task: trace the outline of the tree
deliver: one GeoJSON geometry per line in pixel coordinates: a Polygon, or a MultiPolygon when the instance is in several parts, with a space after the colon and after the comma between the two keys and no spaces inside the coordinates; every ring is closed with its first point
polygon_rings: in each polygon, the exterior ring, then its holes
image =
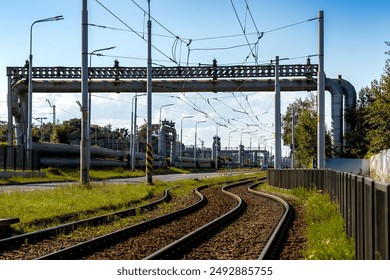
{"type": "Polygon", "coordinates": [[[50,140],[55,143],[61,143],[70,144],[70,139],[68,131],[70,130],[70,128],[68,124],[63,123],[62,125],[56,125],[52,132],[50,140]]]}
{"type": "Polygon", "coordinates": [[[0,121],[0,142],[7,142],[8,126],[6,121],[0,121]]]}
{"type": "Polygon", "coordinates": [[[369,152],[373,153],[377,153],[383,150],[390,148],[390,76],[390,60],[387,60],[385,66],[384,71],[379,82],[375,81],[371,83],[371,87],[369,90],[372,96],[373,101],[368,108],[367,116],[365,120],[365,124],[370,128],[367,134],[366,139],[369,143],[369,152]]]}
{"type": "MultiPolygon", "coordinates": [[[[356,104],[356,108],[350,108],[346,109],[345,116],[346,121],[350,124],[350,131],[345,134],[344,137],[346,141],[349,145],[345,146],[344,149],[343,157],[350,158],[364,158],[368,152],[370,143],[369,143],[367,135],[370,129],[370,125],[366,121],[368,118],[368,110],[374,99],[372,90],[368,86],[360,90],[356,104]]],[[[377,83],[374,80],[373,84],[377,83]]]]}
{"type": "MultiPolygon", "coordinates": [[[[292,145],[292,109],[294,108],[296,118],[294,126],[294,143],[295,150],[294,154],[297,167],[310,167],[313,159],[315,159],[317,155],[317,121],[316,100],[315,95],[311,94],[303,100],[302,98],[298,99],[294,103],[289,105],[287,109],[286,114],[282,116],[282,127],[283,129],[282,138],[285,145],[292,145]]],[[[327,129],[325,138],[326,146],[326,156],[331,158],[333,148],[331,142],[330,132],[327,129]]]]}
{"type": "MultiPolygon", "coordinates": [[[[145,123],[139,128],[138,133],[138,137],[140,146],[140,150],[143,152],[146,152],[147,128],[147,124],[145,123]]],[[[152,129],[151,127],[152,133],[152,147],[153,153],[158,153],[158,141],[159,129],[159,125],[157,124],[152,124],[152,129]]]]}

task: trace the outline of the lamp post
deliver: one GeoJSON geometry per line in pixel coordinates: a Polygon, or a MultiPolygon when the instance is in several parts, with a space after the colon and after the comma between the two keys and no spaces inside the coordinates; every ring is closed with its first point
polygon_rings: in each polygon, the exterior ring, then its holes
{"type": "Polygon", "coordinates": [[[29,59],[28,92],[28,110],[27,131],[27,149],[32,149],[32,96],[33,89],[32,80],[32,68],[33,64],[32,45],[33,26],[37,23],[55,21],[63,20],[65,18],[61,15],[57,16],[43,19],[33,22],[30,28],[30,44],[29,59]]]}
{"type": "Polygon", "coordinates": [[[164,152],[164,154],[163,158],[165,162],[166,152],[166,142],[164,141],[165,144],[164,148],[162,148],[163,144],[161,140],[161,136],[162,137],[165,139],[165,134],[164,137],[162,136],[162,122],[161,123],[162,108],[165,107],[172,106],[175,104],[165,104],[160,107],[159,118],[159,130],[158,143],[158,147],[159,163],[160,161],[159,166],[161,166],[162,159],[161,156],[162,152],[164,152]]]}
{"type": "MultiPolygon", "coordinates": [[[[230,150],[230,141],[231,133],[237,132],[237,130],[234,130],[229,132],[228,143],[228,154],[230,150]]],[[[231,166],[230,164],[230,158],[228,164],[229,162],[229,170],[231,166]]],[[[233,160],[233,153],[231,153],[232,157],[233,160]]]]}
{"type": "Polygon", "coordinates": [[[242,145],[242,135],[245,134],[250,134],[250,132],[241,132],[240,145],[242,145]]]}
{"type": "Polygon", "coordinates": [[[130,149],[131,159],[131,170],[134,171],[135,169],[135,162],[136,154],[135,150],[136,142],[136,133],[137,135],[136,128],[137,108],[137,97],[142,96],[146,96],[146,94],[142,94],[138,95],[137,93],[133,96],[132,100],[132,104],[131,121],[131,134],[132,136],[130,149]],[[134,116],[133,113],[133,106],[134,108],[134,116]]]}
{"type": "Polygon", "coordinates": [[[218,170],[218,127],[222,127],[222,126],[226,127],[226,125],[217,125],[216,130],[215,148],[216,152],[215,153],[216,157],[215,158],[215,169],[218,170]]]}
{"type": "Polygon", "coordinates": [[[175,104],[164,104],[166,105],[162,105],[160,108],[159,117],[159,129],[161,129],[161,120],[162,108],[165,107],[172,106],[175,104]]]}
{"type": "Polygon", "coordinates": [[[237,132],[237,130],[234,130],[229,132],[228,145],[228,150],[230,150],[230,141],[231,133],[237,132]]]}
{"type": "Polygon", "coordinates": [[[207,121],[198,121],[197,123],[196,121],[195,128],[195,132],[194,147],[194,167],[196,168],[197,152],[197,126],[200,123],[204,123],[207,121]]]}
{"type": "Polygon", "coordinates": [[[183,119],[188,118],[193,118],[193,116],[184,116],[186,117],[182,117],[181,120],[181,125],[180,140],[180,146],[179,150],[180,158],[180,168],[182,168],[182,136],[183,134],[182,130],[183,124],[183,119]]]}
{"type": "Polygon", "coordinates": [[[242,144],[242,138],[243,134],[250,134],[250,132],[244,132],[246,131],[242,132],[241,133],[240,141],[239,152],[239,166],[242,167],[244,166],[244,146],[242,144]]]}
{"type": "MultiPolygon", "coordinates": [[[[102,56],[102,54],[98,53],[98,52],[110,50],[116,48],[116,46],[112,46],[112,47],[103,48],[94,50],[90,53],[88,54],[90,55],[89,60],[89,66],[91,69],[92,65],[92,55],[102,56]]],[[[88,114],[89,118],[88,120],[89,124],[89,127],[91,127],[91,92],[89,88],[89,110],[88,114]]],[[[91,80],[91,76],[89,76],[90,81],[91,80]]]]}

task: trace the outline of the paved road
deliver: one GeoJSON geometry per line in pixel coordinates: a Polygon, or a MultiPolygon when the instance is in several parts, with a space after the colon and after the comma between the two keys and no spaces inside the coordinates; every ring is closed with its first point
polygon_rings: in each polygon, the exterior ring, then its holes
{"type": "MultiPolygon", "coordinates": [[[[55,187],[63,186],[67,184],[74,184],[74,182],[70,183],[35,183],[31,184],[11,185],[0,186],[0,192],[22,191],[41,190],[46,190],[55,187]]],[[[222,173],[211,172],[213,173],[180,174],[158,175],[153,175],[153,181],[163,181],[167,182],[180,180],[185,179],[196,179],[196,178],[200,179],[218,176],[222,173]]],[[[142,183],[146,181],[144,177],[136,177],[134,178],[112,179],[103,181],[106,183],[120,184],[135,183],[142,183]]]]}

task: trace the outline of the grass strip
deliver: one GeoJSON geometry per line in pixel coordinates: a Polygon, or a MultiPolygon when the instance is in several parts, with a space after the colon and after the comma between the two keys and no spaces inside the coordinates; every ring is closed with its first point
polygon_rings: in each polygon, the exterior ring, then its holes
{"type": "Polygon", "coordinates": [[[348,238],[344,229],[344,221],[337,205],[332,202],[328,194],[320,192],[314,189],[310,190],[303,188],[297,188],[290,190],[284,190],[272,187],[266,184],[262,184],[261,188],[275,193],[279,192],[295,196],[300,204],[304,206],[305,210],[305,219],[307,226],[306,232],[307,240],[306,248],[302,253],[306,260],[351,260],[355,258],[354,241],[352,238],[348,238]]]}
{"type": "MultiPolygon", "coordinates": [[[[181,185],[181,187],[171,191],[176,195],[190,195],[194,188],[206,183],[215,184],[222,183],[233,179],[237,180],[245,177],[249,175],[240,174],[242,175],[214,177],[203,180],[184,180],[172,182],[162,182],[155,180],[154,185],[140,184],[93,184],[89,187],[82,186],[77,184],[72,185],[68,185],[47,190],[40,190],[25,192],[0,192],[0,216],[5,217],[19,217],[21,222],[14,227],[14,231],[25,232],[56,225],[56,217],[71,216],[77,213],[91,213],[88,217],[100,215],[110,212],[121,210],[121,208],[129,208],[129,202],[138,201],[130,206],[133,207],[147,203],[147,199],[154,195],[160,194],[166,189],[175,185],[181,185]],[[55,220],[49,224],[40,224],[38,220],[46,220],[55,220]],[[38,225],[31,229],[31,224],[38,225]]],[[[73,220],[81,219],[86,217],[78,215],[73,220]]],[[[57,223],[61,223],[59,218],[57,223]]]]}

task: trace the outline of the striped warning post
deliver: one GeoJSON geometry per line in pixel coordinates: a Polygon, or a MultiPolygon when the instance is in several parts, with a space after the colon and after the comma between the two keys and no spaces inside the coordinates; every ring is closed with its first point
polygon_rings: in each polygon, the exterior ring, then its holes
{"type": "Polygon", "coordinates": [[[147,144],[146,159],[146,169],[147,179],[147,183],[152,184],[152,179],[153,165],[153,161],[152,144],[150,143],[147,144]]]}

